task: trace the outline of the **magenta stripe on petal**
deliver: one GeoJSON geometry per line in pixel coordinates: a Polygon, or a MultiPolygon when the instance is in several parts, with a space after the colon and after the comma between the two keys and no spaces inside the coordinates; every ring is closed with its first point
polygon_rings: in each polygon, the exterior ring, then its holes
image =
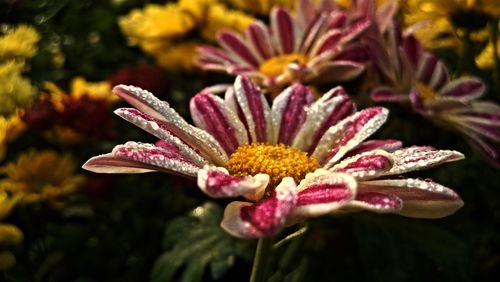
{"type": "Polygon", "coordinates": [[[417,68],[420,60],[423,53],[423,49],[418,41],[414,36],[411,35],[404,38],[403,39],[403,49],[408,59],[412,65],[413,68],[417,68]]]}
{"type": "Polygon", "coordinates": [[[262,94],[252,82],[246,77],[242,76],[238,76],[235,82],[235,88],[236,92],[240,91],[245,96],[246,100],[246,104],[237,99],[244,113],[245,112],[244,107],[247,107],[252,117],[246,117],[252,119],[255,124],[255,132],[257,140],[253,141],[260,142],[265,142],[267,139],[267,122],[264,110],[264,106],[263,104],[265,101],[262,94]]]}
{"type": "Polygon", "coordinates": [[[330,114],[318,128],[315,132],[312,143],[310,147],[310,153],[314,150],[318,143],[321,138],[324,134],[329,128],[345,118],[351,115],[355,109],[355,107],[351,100],[348,98],[346,93],[344,89],[340,88],[338,94],[332,95],[332,98],[339,95],[346,95],[346,99],[340,102],[330,114]]]}
{"type": "Polygon", "coordinates": [[[329,13],[328,18],[328,30],[335,29],[339,29],[343,27],[345,25],[347,18],[346,14],[337,10],[336,10],[329,13]]]}
{"type": "Polygon", "coordinates": [[[377,149],[381,149],[386,151],[389,152],[393,152],[393,151],[402,147],[402,142],[398,140],[386,139],[384,140],[369,140],[362,143],[356,147],[354,148],[346,154],[346,157],[352,156],[377,149]]]}
{"type": "Polygon", "coordinates": [[[335,183],[331,184],[327,183],[321,183],[309,186],[307,189],[303,190],[298,193],[297,206],[301,206],[306,205],[327,203],[338,202],[344,201],[352,196],[352,192],[348,189],[346,183],[335,183]]]}
{"type": "Polygon", "coordinates": [[[483,93],[485,89],[485,85],[481,80],[477,79],[469,78],[465,78],[467,79],[462,79],[451,82],[444,87],[440,93],[441,95],[446,96],[451,96],[459,98],[475,98],[479,96],[483,93]]]}
{"type": "Polygon", "coordinates": [[[219,39],[222,45],[226,48],[234,53],[249,64],[254,67],[258,67],[259,63],[248,47],[246,45],[238,36],[230,32],[220,32],[219,35],[219,39]]]}
{"type": "Polygon", "coordinates": [[[358,117],[347,123],[344,127],[341,133],[341,138],[335,143],[333,149],[329,150],[326,157],[322,163],[326,164],[329,160],[336,156],[340,149],[348,143],[351,139],[355,138],[358,133],[366,129],[365,126],[382,112],[385,109],[381,107],[374,107],[363,110],[358,116],[358,117]]]}
{"type": "Polygon", "coordinates": [[[338,172],[352,173],[361,171],[374,170],[386,170],[392,167],[392,160],[385,156],[381,155],[367,155],[358,158],[344,167],[340,168],[334,170],[338,172]]]}
{"type": "Polygon", "coordinates": [[[381,211],[386,210],[400,210],[403,205],[402,200],[398,197],[394,195],[386,194],[375,192],[359,192],[356,196],[355,201],[359,201],[369,206],[381,211]]]}
{"type": "Polygon", "coordinates": [[[211,95],[203,93],[200,93],[193,97],[190,103],[191,113],[195,122],[201,127],[210,133],[220,144],[229,156],[239,145],[236,135],[236,130],[228,120],[228,118],[224,111],[211,95]]]}
{"type": "Polygon", "coordinates": [[[258,21],[250,25],[247,30],[247,35],[249,39],[250,37],[251,42],[257,51],[259,52],[263,59],[267,59],[273,56],[274,52],[271,44],[269,35],[264,24],[258,21]]]}
{"type": "Polygon", "coordinates": [[[293,24],[291,16],[288,11],[280,7],[273,9],[271,17],[272,24],[274,35],[277,36],[278,42],[280,43],[282,52],[286,54],[294,52],[294,33],[293,24]]]}
{"type": "Polygon", "coordinates": [[[433,76],[437,70],[438,60],[436,56],[430,53],[425,53],[424,58],[421,68],[419,72],[419,78],[418,76],[419,81],[427,85],[429,85],[433,76]]]}
{"type": "Polygon", "coordinates": [[[312,102],[314,99],[313,95],[309,88],[299,84],[292,85],[292,90],[286,106],[283,112],[281,120],[280,129],[278,137],[278,143],[290,145],[298,131],[305,121],[307,112],[306,109],[312,102]]]}

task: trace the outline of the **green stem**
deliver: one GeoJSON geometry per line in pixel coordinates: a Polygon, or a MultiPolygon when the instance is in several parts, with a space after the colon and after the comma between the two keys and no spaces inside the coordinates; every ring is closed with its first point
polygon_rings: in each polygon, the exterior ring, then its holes
{"type": "Polygon", "coordinates": [[[268,260],[270,257],[273,244],[273,238],[261,238],[258,242],[255,254],[250,281],[251,282],[261,282],[265,281],[266,275],[266,271],[268,264],[268,260]]]}

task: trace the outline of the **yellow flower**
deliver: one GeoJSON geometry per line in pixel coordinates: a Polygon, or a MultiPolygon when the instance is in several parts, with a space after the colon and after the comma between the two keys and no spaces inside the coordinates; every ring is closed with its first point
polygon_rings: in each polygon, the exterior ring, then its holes
{"type": "Polygon", "coordinates": [[[4,158],[6,151],[7,147],[7,143],[14,140],[26,129],[26,125],[24,123],[20,118],[19,114],[17,113],[7,118],[0,115],[0,162],[4,158]]]}
{"type": "MultiPolygon", "coordinates": [[[[353,3],[354,0],[335,0],[335,3],[339,6],[343,8],[347,9],[352,7],[353,3]]],[[[375,0],[377,7],[379,7],[386,3],[387,2],[393,0],[375,0]]]]}
{"type": "Polygon", "coordinates": [[[205,25],[201,31],[203,37],[209,39],[215,39],[218,32],[224,29],[230,29],[238,31],[244,31],[255,19],[238,11],[230,10],[224,6],[220,4],[214,4],[208,11],[208,15],[207,20],[205,25]]]}
{"type": "Polygon", "coordinates": [[[21,243],[23,239],[23,234],[21,230],[15,226],[11,224],[4,224],[0,223],[0,245],[15,245],[21,243]]]}
{"type": "Polygon", "coordinates": [[[195,69],[195,64],[193,61],[196,55],[196,47],[199,45],[195,42],[186,42],[175,45],[171,45],[163,52],[157,54],[157,60],[160,65],[166,68],[171,69],[189,71],[195,69]]]}
{"type": "Polygon", "coordinates": [[[118,96],[112,93],[111,85],[107,81],[97,82],[90,82],[86,81],[83,77],[75,77],[71,83],[71,91],[70,95],[76,98],[86,95],[92,98],[97,99],[101,99],[106,101],[110,103],[116,102],[120,100],[118,96]]]}
{"type": "Polygon", "coordinates": [[[468,30],[473,32],[471,35],[472,40],[485,41],[484,28],[490,17],[498,17],[500,14],[500,0],[444,0],[440,1],[428,0],[410,0],[406,2],[405,23],[408,25],[418,24],[423,26],[414,33],[426,48],[454,48],[461,47],[460,37],[464,35],[464,30],[468,30]]]}
{"type": "Polygon", "coordinates": [[[9,192],[17,194],[18,193],[23,195],[21,203],[29,203],[41,201],[53,201],[76,190],[83,180],[83,175],[75,175],[75,171],[77,166],[72,157],[68,155],[61,155],[52,151],[43,151],[39,152],[33,151],[28,151],[19,156],[15,162],[12,162],[0,167],[0,173],[4,174],[5,178],[0,180],[0,189],[9,192]]]}
{"type": "Polygon", "coordinates": [[[35,55],[37,50],[36,43],[40,40],[40,36],[37,31],[33,28],[29,26],[25,25],[20,25],[7,31],[4,35],[0,37],[0,59],[5,60],[5,59],[18,58],[24,59],[29,58],[35,55]]]}
{"type": "MultiPolygon", "coordinates": [[[[476,58],[476,63],[479,68],[484,69],[491,69],[494,65],[494,57],[493,44],[490,42],[476,58]]],[[[498,41],[497,42],[497,53],[500,57],[500,40],[498,41]]]]}
{"type": "Polygon", "coordinates": [[[22,197],[22,195],[20,194],[8,194],[6,191],[0,190],[0,220],[2,220],[7,217],[22,197]]]}
{"type": "Polygon", "coordinates": [[[231,10],[214,0],[181,0],[177,3],[168,3],[164,5],[151,4],[140,10],[134,10],[119,20],[119,26],[132,45],[137,45],[147,53],[155,57],[160,64],[169,70],[191,70],[195,68],[194,58],[195,52],[191,52],[193,46],[197,44],[199,40],[215,40],[217,32],[223,29],[242,31],[253,22],[253,18],[235,10],[231,10]],[[201,38],[192,38],[198,34],[201,38]],[[191,57],[183,57],[187,55],[191,57]]]}
{"type": "Polygon", "coordinates": [[[35,88],[31,85],[30,81],[22,76],[21,73],[23,69],[23,64],[10,60],[0,65],[0,115],[8,116],[14,113],[17,108],[26,106],[34,100],[36,93],[35,88]]]}
{"type": "Polygon", "coordinates": [[[253,13],[263,15],[268,15],[272,7],[278,5],[291,9],[294,8],[295,0],[256,0],[252,1],[244,0],[230,0],[231,4],[232,4],[242,10],[253,13]]]}

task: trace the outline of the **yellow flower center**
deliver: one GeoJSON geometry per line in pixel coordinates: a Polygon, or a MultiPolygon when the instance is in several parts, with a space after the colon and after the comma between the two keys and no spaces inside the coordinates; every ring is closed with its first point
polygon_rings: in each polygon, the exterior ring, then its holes
{"type": "Polygon", "coordinates": [[[288,176],[293,178],[297,183],[304,178],[307,173],[313,171],[320,166],[318,162],[314,157],[309,157],[306,153],[294,148],[281,144],[276,145],[262,144],[250,144],[241,146],[230,156],[227,168],[231,174],[239,176],[254,175],[260,173],[264,173],[270,175],[270,184],[276,186],[283,178],[288,176]]]}
{"type": "Polygon", "coordinates": [[[416,87],[424,101],[433,100],[437,95],[437,93],[430,87],[422,83],[417,83],[417,85],[416,87]]]}
{"type": "Polygon", "coordinates": [[[259,71],[265,75],[272,77],[280,75],[284,71],[288,64],[296,62],[303,64],[307,63],[307,57],[302,54],[297,54],[287,54],[271,58],[266,61],[259,66],[259,71]]]}

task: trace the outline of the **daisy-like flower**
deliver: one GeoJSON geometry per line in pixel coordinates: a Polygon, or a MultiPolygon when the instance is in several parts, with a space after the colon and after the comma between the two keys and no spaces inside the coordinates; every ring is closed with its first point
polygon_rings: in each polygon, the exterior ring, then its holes
{"type": "Polygon", "coordinates": [[[415,111],[442,127],[457,132],[466,137],[468,141],[496,166],[500,165],[500,151],[498,142],[500,141],[500,106],[492,102],[480,101],[478,100],[485,91],[485,84],[480,80],[473,77],[463,77],[451,80],[446,66],[434,54],[424,51],[420,44],[412,35],[403,36],[393,28],[387,43],[374,41],[371,45],[374,61],[380,76],[380,83],[385,86],[375,87],[370,96],[376,101],[411,103],[415,111]]]}
{"type": "Polygon", "coordinates": [[[75,174],[76,164],[74,160],[68,155],[60,155],[52,151],[43,151],[39,152],[33,151],[29,151],[20,155],[15,162],[8,163],[0,168],[0,173],[3,177],[0,180],[0,190],[22,196],[20,200],[21,203],[30,203],[42,201],[55,201],[66,195],[75,191],[84,179],[82,175],[75,174]]]}
{"type": "Polygon", "coordinates": [[[285,86],[294,82],[300,82],[304,84],[315,84],[349,80],[360,74],[364,68],[363,63],[365,59],[363,48],[355,43],[355,39],[370,25],[370,21],[363,19],[353,22],[347,20],[347,14],[341,10],[327,8],[321,10],[309,1],[299,1],[296,15],[292,16],[289,11],[281,7],[274,7],[270,14],[270,26],[266,26],[262,21],[256,21],[248,27],[245,34],[228,31],[219,32],[218,39],[221,49],[210,46],[200,46],[198,61],[202,69],[224,72],[237,75],[242,74],[248,76],[265,88],[270,88],[271,92],[277,93],[285,86]]]}
{"type": "Polygon", "coordinates": [[[194,96],[190,103],[191,115],[196,127],[189,124],[165,102],[158,99],[151,93],[136,87],[119,85],[113,91],[136,108],[122,108],[115,111],[117,115],[165,141],[159,145],[131,142],[116,146],[110,153],[91,158],[83,167],[88,170],[103,173],[140,173],[158,171],[177,174],[196,179],[200,189],[212,198],[243,197],[248,201],[234,201],[227,206],[221,226],[230,233],[240,238],[256,238],[274,235],[287,226],[308,218],[331,213],[340,210],[367,210],[383,213],[391,212],[412,217],[434,218],[451,214],[463,205],[459,196],[450,189],[430,181],[392,176],[464,158],[460,152],[421,147],[400,148],[402,143],[394,140],[379,140],[363,141],[384,123],[388,114],[387,109],[376,107],[356,112],[353,104],[341,87],[334,88],[316,101],[308,87],[296,84],[286,89],[269,106],[263,94],[249,78],[239,76],[223,99],[205,90],[194,96]]]}

